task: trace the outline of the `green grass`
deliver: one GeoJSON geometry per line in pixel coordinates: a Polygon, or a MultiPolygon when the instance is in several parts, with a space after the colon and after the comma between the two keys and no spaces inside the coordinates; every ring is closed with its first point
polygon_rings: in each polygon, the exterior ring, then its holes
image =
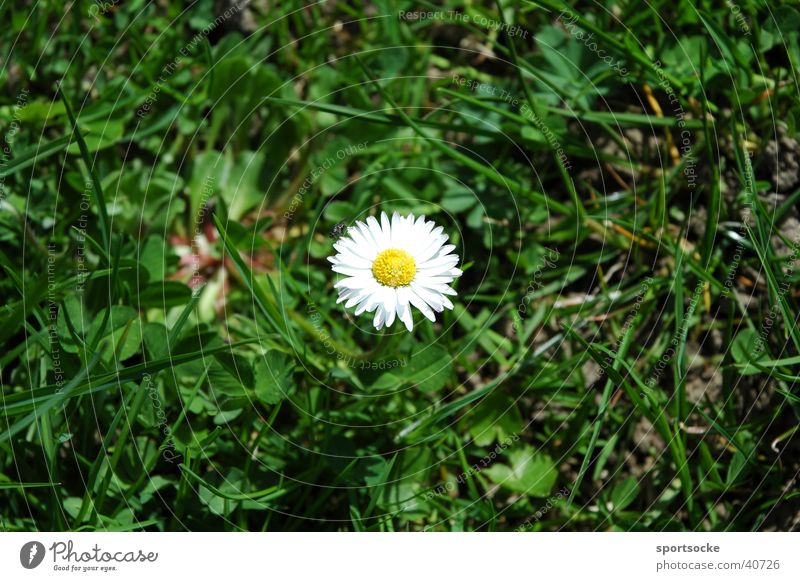
{"type": "Polygon", "coordinates": [[[1,7],[0,106],[0,293],[0,530],[322,530],[327,531],[790,530],[798,528],[800,329],[797,324],[800,235],[797,123],[800,13],[788,1],[692,2],[440,2],[272,3],[228,11],[226,3],[201,0],[187,8],[142,1],[113,4],[103,13],[92,2],[39,2],[35,9],[1,7]],[[383,211],[423,213],[445,227],[462,260],[454,307],[430,323],[416,312],[414,331],[373,332],[368,318],[355,318],[334,302],[331,227],[383,211]],[[399,13],[438,10],[438,16],[413,20],[399,13]]]}

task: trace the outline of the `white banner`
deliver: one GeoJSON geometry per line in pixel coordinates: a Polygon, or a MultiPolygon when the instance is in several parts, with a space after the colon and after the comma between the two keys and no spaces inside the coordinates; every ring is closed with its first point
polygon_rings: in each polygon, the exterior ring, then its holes
{"type": "Polygon", "coordinates": [[[119,580],[166,579],[174,576],[199,575],[201,579],[242,574],[257,574],[259,579],[394,580],[423,579],[494,579],[595,578],[620,580],[667,579],[799,579],[798,556],[800,536],[790,533],[356,533],[0,533],[0,580],[101,578],[119,580]]]}

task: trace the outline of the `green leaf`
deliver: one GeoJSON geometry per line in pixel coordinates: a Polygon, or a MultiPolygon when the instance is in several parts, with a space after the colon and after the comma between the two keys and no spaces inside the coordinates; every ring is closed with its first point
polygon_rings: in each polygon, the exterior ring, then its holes
{"type": "Polygon", "coordinates": [[[754,356],[759,338],[758,333],[753,329],[749,328],[745,328],[737,334],[731,346],[731,353],[735,363],[745,366],[739,370],[742,375],[753,375],[762,372],[758,368],[750,364],[751,361],[759,361],[765,358],[765,349],[760,349],[759,355],[754,360],[754,356]]]}
{"type": "MultiPolygon", "coordinates": [[[[81,123],[81,130],[86,133],[85,139],[86,147],[90,153],[94,153],[112,146],[120,140],[124,131],[124,122],[120,120],[99,120],[89,123],[81,123]]],[[[72,143],[67,149],[67,153],[74,155],[81,153],[80,148],[78,143],[72,143]]]]}
{"type": "Polygon", "coordinates": [[[166,275],[166,258],[169,254],[170,246],[166,244],[164,239],[156,235],[151,235],[142,246],[139,256],[139,264],[148,272],[151,281],[159,281],[164,279],[166,275]]]}
{"type": "Polygon", "coordinates": [[[294,387],[292,375],[293,369],[293,362],[287,355],[274,350],[266,353],[264,357],[258,359],[255,365],[255,396],[266,405],[275,405],[290,395],[294,387]]]}
{"type": "Polygon", "coordinates": [[[469,432],[477,446],[489,446],[493,441],[501,442],[520,433],[523,427],[523,420],[513,398],[497,393],[490,396],[461,421],[470,425],[469,432]]]}
{"type": "Polygon", "coordinates": [[[452,374],[452,359],[443,348],[437,345],[424,347],[416,354],[412,354],[407,366],[395,368],[383,374],[373,385],[377,389],[397,389],[407,386],[411,386],[425,393],[437,391],[444,387],[448,379],[452,374]]]}
{"type": "Polygon", "coordinates": [[[142,308],[152,308],[165,309],[177,306],[182,306],[189,302],[192,293],[190,288],[185,284],[178,281],[160,280],[149,284],[139,292],[137,303],[142,308]]]}
{"type": "MultiPolygon", "coordinates": [[[[111,312],[109,318],[109,323],[102,338],[109,338],[112,346],[107,353],[106,361],[123,361],[138,353],[141,343],[141,322],[138,317],[138,312],[131,307],[120,305],[111,306],[111,312]]],[[[102,314],[94,318],[88,337],[94,338],[100,327],[104,318],[102,314]]]]}
{"type": "Polygon", "coordinates": [[[254,381],[254,376],[251,364],[244,356],[225,351],[215,355],[215,361],[209,366],[208,378],[209,384],[216,394],[234,397],[246,396],[252,388],[254,381]]]}
{"type": "Polygon", "coordinates": [[[464,187],[459,186],[447,191],[442,198],[441,205],[446,211],[453,213],[459,213],[464,212],[472,208],[479,202],[474,192],[464,187]]]}
{"type": "Polygon", "coordinates": [[[60,344],[65,351],[72,353],[77,353],[79,348],[70,332],[67,320],[68,318],[79,338],[85,342],[90,337],[89,330],[92,318],[84,301],[84,295],[78,293],[67,295],[58,311],[57,326],[60,344]]]}
{"type": "Polygon", "coordinates": [[[216,403],[224,408],[223,404],[226,398],[241,398],[246,396],[246,389],[242,384],[237,377],[233,375],[218,362],[214,361],[209,365],[207,375],[207,381],[211,392],[216,403]]]}
{"type": "Polygon", "coordinates": [[[748,463],[747,457],[741,452],[737,451],[733,456],[729,465],[726,478],[726,483],[729,487],[735,485],[739,479],[748,463]]]}
{"type": "Polygon", "coordinates": [[[631,476],[626,478],[615,485],[611,493],[611,502],[613,506],[613,510],[622,510],[627,507],[630,503],[634,501],[639,491],[637,478],[631,476]]]}
{"type": "Polygon", "coordinates": [[[166,327],[160,323],[146,323],[143,328],[142,332],[143,342],[149,358],[156,359],[166,358],[169,353],[169,349],[168,338],[169,334],[166,327]]]}
{"type": "Polygon", "coordinates": [[[484,471],[492,481],[513,492],[536,497],[547,497],[556,481],[558,473],[551,458],[529,446],[524,447],[508,453],[510,465],[500,464],[494,464],[484,471]]]}

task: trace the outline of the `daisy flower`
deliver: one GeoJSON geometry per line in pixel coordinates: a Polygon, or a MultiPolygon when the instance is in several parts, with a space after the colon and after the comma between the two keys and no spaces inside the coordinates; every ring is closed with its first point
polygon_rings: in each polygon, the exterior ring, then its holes
{"type": "Polygon", "coordinates": [[[456,291],[448,285],[463,272],[455,266],[459,263],[459,256],[452,253],[456,246],[446,243],[450,237],[423,216],[415,218],[413,214],[404,217],[395,212],[391,219],[382,211],[379,222],[375,217],[368,217],[365,222],[357,221],[333,244],[337,254],[329,258],[333,271],[345,276],[334,285],[339,294],[337,303],[345,302],[345,308],[355,307],[355,315],[374,312],[373,323],[377,330],[392,326],[396,318],[404,323],[409,332],[413,329],[412,305],[431,321],[435,321],[434,312],[442,312],[445,308],[452,309],[453,305],[446,295],[457,295],[456,291]]]}

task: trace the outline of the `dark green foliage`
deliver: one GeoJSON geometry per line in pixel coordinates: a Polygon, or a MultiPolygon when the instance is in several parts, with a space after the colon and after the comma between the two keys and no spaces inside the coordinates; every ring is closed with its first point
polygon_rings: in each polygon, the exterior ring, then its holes
{"type": "Polygon", "coordinates": [[[252,2],[244,9],[222,0],[176,3],[118,2],[44,2],[0,9],[0,129],[3,148],[0,174],[0,530],[786,530],[798,525],[800,330],[797,325],[800,234],[797,122],[800,14],[790,1],[688,2],[422,2],[252,2]],[[331,230],[382,210],[423,213],[445,227],[463,262],[454,307],[431,323],[416,312],[413,334],[398,324],[382,334],[335,302],[331,230]]]}

